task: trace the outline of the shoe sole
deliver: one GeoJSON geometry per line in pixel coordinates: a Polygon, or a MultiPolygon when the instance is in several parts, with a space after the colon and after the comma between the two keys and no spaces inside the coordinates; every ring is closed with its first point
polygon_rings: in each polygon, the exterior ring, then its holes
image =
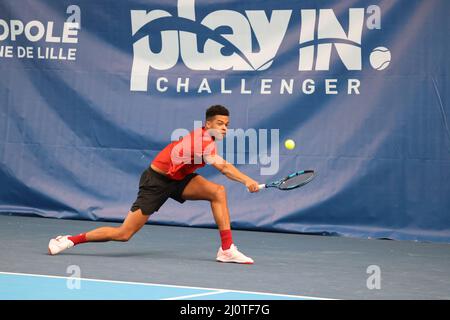
{"type": "Polygon", "coordinates": [[[226,263],[231,263],[242,264],[246,264],[250,265],[255,263],[253,262],[244,262],[228,261],[224,261],[216,259],[217,262],[226,263]]]}

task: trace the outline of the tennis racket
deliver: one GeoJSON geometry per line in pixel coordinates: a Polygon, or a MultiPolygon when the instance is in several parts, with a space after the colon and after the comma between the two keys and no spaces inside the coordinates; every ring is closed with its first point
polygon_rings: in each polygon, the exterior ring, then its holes
{"type": "Polygon", "coordinates": [[[308,183],[314,179],[315,175],[314,170],[304,170],[302,171],[298,171],[289,175],[283,179],[266,184],[261,184],[258,186],[260,190],[267,188],[277,188],[280,190],[291,190],[302,186],[308,183]]]}

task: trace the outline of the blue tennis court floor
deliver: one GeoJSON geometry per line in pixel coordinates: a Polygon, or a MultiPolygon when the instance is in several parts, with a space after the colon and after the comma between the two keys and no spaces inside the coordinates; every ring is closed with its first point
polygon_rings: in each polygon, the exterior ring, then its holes
{"type": "Polygon", "coordinates": [[[76,234],[102,226],[117,226],[115,222],[102,222],[50,219],[0,215],[0,299],[5,300],[157,300],[272,300],[293,302],[325,298],[342,300],[365,299],[450,299],[450,244],[423,243],[408,241],[389,241],[234,230],[233,237],[241,249],[255,260],[255,265],[224,264],[215,261],[219,241],[216,229],[147,225],[127,243],[89,243],[72,248],[56,256],[48,256],[47,247],[50,237],[60,234],[76,234]]]}
{"type": "Polygon", "coordinates": [[[115,300],[235,300],[300,300],[323,299],[323,298],[304,296],[275,294],[267,293],[205,288],[145,283],[93,279],[17,273],[0,272],[0,300],[115,300]]]}

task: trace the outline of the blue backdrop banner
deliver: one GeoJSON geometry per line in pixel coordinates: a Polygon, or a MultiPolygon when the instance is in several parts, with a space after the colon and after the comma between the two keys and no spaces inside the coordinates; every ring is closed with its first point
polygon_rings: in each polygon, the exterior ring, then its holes
{"type": "MultiPolygon", "coordinates": [[[[165,145],[200,125],[207,107],[214,104],[226,105],[231,113],[229,134],[218,147],[220,153],[242,171],[260,183],[270,182],[296,170],[315,169],[318,176],[308,185],[292,191],[265,190],[255,194],[246,193],[244,186],[227,179],[211,166],[197,170],[199,174],[226,187],[233,228],[242,229],[430,241],[450,242],[450,109],[449,105],[450,43],[449,0],[326,0],[278,1],[134,0],[126,1],[104,0],[1,0],[0,10],[0,212],[62,218],[122,221],[136,198],[140,174],[165,145]],[[296,141],[295,149],[284,148],[286,138],[296,141]]],[[[150,220],[154,223],[208,227],[215,226],[209,203],[200,201],[188,202],[182,205],[170,199],[150,220]]]]}

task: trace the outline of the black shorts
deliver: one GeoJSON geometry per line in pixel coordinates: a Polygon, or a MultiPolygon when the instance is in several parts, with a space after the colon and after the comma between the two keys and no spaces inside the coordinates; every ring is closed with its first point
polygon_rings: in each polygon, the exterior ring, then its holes
{"type": "Polygon", "coordinates": [[[150,167],[142,173],[140,178],[138,195],[130,210],[133,212],[139,209],[146,215],[150,215],[158,210],[165,203],[168,198],[171,198],[181,203],[186,202],[181,196],[184,189],[190,181],[193,178],[198,175],[195,173],[191,173],[181,180],[173,180],[155,171],[150,167]]]}

